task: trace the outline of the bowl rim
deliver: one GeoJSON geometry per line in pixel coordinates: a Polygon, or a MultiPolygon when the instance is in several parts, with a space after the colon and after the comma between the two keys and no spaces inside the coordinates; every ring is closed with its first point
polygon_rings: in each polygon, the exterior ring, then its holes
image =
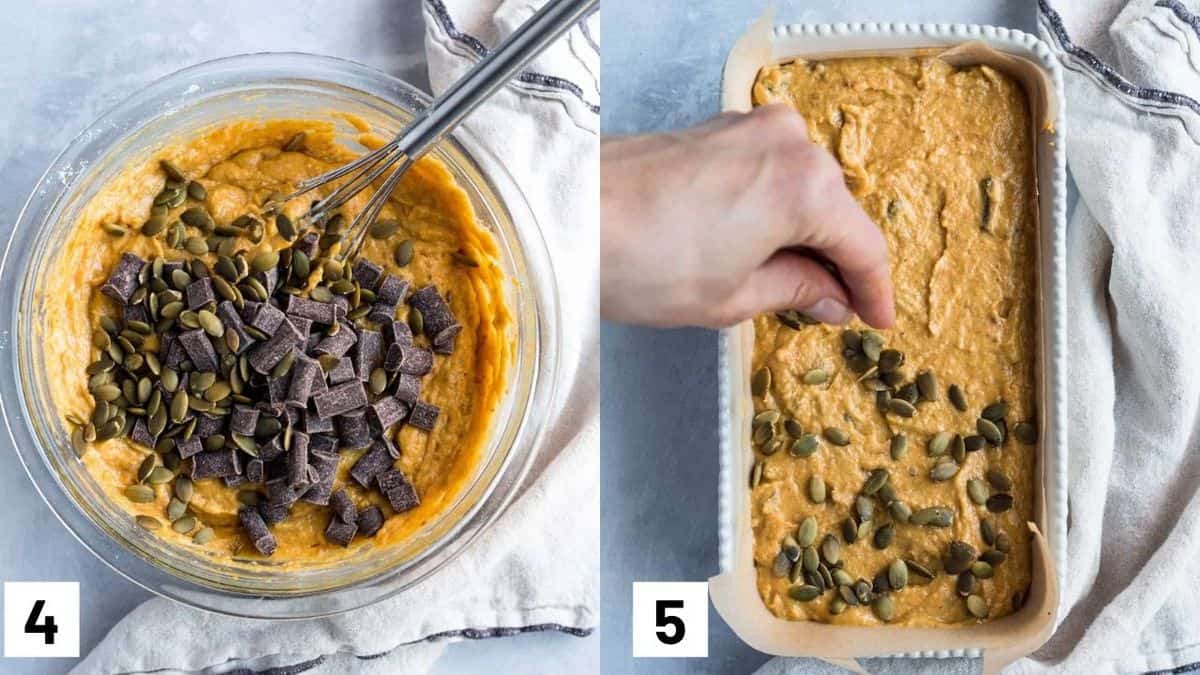
{"type": "MultiPolygon", "coordinates": [[[[115,121],[146,97],[179,96],[180,108],[221,92],[220,87],[189,101],[196,79],[241,68],[263,68],[271,73],[252,75],[244,84],[262,83],[265,87],[296,79],[354,91],[361,96],[417,113],[433,99],[400,78],[348,59],[298,52],[259,52],[223,57],[194,64],[157,78],[110,107],[78,133],[52,161],[24,203],[0,257],[0,316],[9,317],[12,331],[0,344],[0,361],[11,364],[0,373],[0,419],[33,486],[54,515],[85,548],[119,574],[151,592],[202,609],[239,616],[284,619],[302,619],[344,612],[386,599],[420,583],[459,555],[507,510],[534,463],[545,428],[545,416],[536,413],[551,408],[557,399],[560,348],[559,301],[552,262],[532,208],[503,162],[463,126],[442,141],[467,160],[481,184],[469,186],[490,196],[511,228],[512,241],[499,240],[502,249],[517,248],[515,264],[522,268],[530,259],[540,270],[537,284],[519,284],[524,279],[509,279],[532,305],[533,331],[520,339],[532,341],[533,373],[528,392],[509,417],[517,418],[512,442],[475,501],[431,542],[399,566],[344,585],[285,595],[254,594],[206,585],[147,559],[125,540],[119,540],[87,514],[66,487],[33,428],[30,402],[22,385],[33,364],[23,362],[19,327],[34,271],[19,244],[42,231],[54,220],[44,218],[91,173],[92,165],[74,161],[102,135],[115,132],[115,137],[100,143],[99,157],[105,156],[158,116],[172,114],[170,109],[137,120],[133,127],[119,130],[115,121]],[[335,597],[353,590],[353,599],[335,597]]],[[[470,493],[482,476],[477,468],[474,476],[433,519],[442,519],[470,493]]],[[[506,378],[506,388],[515,388],[521,356],[517,355],[506,378]]],[[[500,420],[493,420],[493,435],[500,420]]]]}

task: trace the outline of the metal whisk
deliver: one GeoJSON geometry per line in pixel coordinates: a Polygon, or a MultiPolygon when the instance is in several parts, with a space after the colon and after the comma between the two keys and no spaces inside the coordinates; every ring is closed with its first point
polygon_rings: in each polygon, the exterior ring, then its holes
{"type": "Polygon", "coordinates": [[[452,130],[471,112],[517,74],[532,59],[597,6],[600,0],[551,0],[451,86],[393,140],[345,165],[298,183],[296,191],[285,197],[284,202],[345,177],[351,177],[325,198],[318,201],[300,219],[309,228],[326,218],[395,165],[399,164],[352,222],[347,231],[348,246],[343,247],[337,257],[342,261],[357,254],[365,235],[407,169],[445,135],[452,130]]]}

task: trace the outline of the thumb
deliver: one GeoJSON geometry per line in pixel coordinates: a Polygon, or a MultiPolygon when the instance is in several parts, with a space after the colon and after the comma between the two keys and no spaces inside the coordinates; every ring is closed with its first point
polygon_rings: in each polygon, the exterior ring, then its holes
{"type": "Polygon", "coordinates": [[[738,321],[767,311],[798,310],[818,321],[829,324],[844,324],[851,318],[850,303],[843,286],[828,270],[815,260],[792,250],[779,250],[753,273],[731,298],[731,308],[738,321]]]}

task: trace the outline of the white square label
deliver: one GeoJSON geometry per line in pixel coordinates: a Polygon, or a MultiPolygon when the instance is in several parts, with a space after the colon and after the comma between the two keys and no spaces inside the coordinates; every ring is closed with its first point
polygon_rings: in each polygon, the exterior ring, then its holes
{"type": "Polygon", "coordinates": [[[632,604],[632,657],[695,657],[706,658],[708,654],[708,582],[634,582],[632,604]]]}
{"type": "Polygon", "coordinates": [[[79,657],[79,582],[5,582],[3,586],[4,594],[4,657],[79,657]]]}

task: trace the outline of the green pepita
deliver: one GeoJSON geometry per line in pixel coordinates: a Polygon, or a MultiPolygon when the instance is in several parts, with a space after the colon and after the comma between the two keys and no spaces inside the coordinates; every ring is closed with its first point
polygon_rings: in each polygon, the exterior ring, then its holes
{"type": "Polygon", "coordinates": [[[848,433],[840,428],[832,427],[828,427],[823,430],[823,434],[826,440],[832,444],[838,446],[847,446],[850,442],[850,438],[848,433]]]}

